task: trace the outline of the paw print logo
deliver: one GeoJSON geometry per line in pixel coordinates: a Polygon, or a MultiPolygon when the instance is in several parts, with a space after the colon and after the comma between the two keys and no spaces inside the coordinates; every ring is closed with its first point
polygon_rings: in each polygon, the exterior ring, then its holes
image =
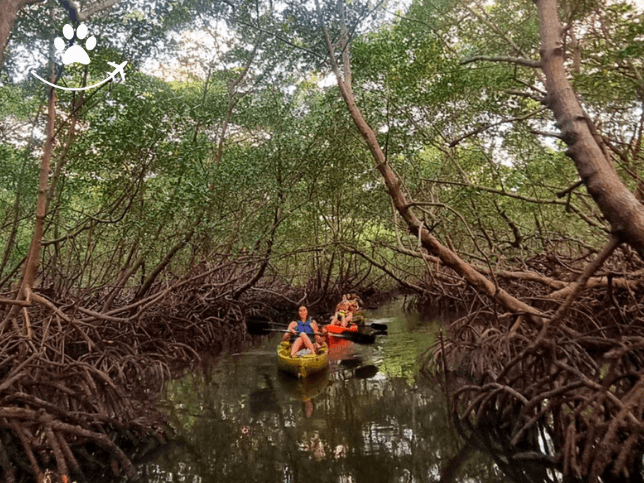
{"type": "MultiPolygon", "coordinates": [[[[66,49],[67,43],[62,38],[57,37],[54,42],[55,47],[59,51],[65,50],[63,57],[63,64],[67,65],[78,62],[84,65],[88,65],[90,60],[86,50],[79,43],[75,43],[66,49]]],[[[73,39],[75,34],[76,39],[80,41],[86,38],[89,32],[87,26],[84,24],[79,25],[75,32],[71,24],[65,24],[63,28],[63,35],[69,42],[73,39]]],[[[96,45],[96,38],[92,35],[85,41],[85,47],[90,51],[94,49],[96,45]]]]}
{"type": "MultiPolygon", "coordinates": [[[[93,35],[88,38],[88,27],[84,24],[80,24],[75,31],[71,24],[65,24],[63,28],[63,33],[64,39],[59,37],[55,39],[54,44],[57,50],[63,53],[62,61],[64,65],[72,64],[77,62],[86,65],[90,64],[90,60],[87,50],[92,51],[96,46],[97,40],[93,35]],[[84,39],[84,47],[80,44],[84,39]]],[[[117,80],[117,76],[120,75],[121,81],[125,81],[125,76],[124,67],[127,65],[128,61],[117,63],[108,61],[107,64],[114,69],[112,72],[107,73],[107,77],[102,80],[91,85],[87,85],[76,87],[62,86],[52,83],[41,77],[37,74],[37,68],[31,69],[31,74],[36,78],[45,84],[57,89],[68,91],[84,91],[98,87],[108,82],[117,80]]]]}

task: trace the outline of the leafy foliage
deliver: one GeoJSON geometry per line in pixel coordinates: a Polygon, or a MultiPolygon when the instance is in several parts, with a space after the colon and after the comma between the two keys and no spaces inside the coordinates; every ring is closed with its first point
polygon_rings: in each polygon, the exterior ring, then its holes
{"type": "MultiPolygon", "coordinates": [[[[300,284],[314,278],[319,286],[367,271],[367,263],[355,253],[370,254],[404,278],[423,279],[424,264],[397,253],[395,247],[415,250],[415,243],[392,214],[390,201],[335,89],[320,82],[328,72],[320,19],[329,30],[333,42],[341,40],[343,23],[348,26],[354,91],[387,156],[430,227],[468,256],[512,259],[542,252],[555,240],[574,240],[576,251],[602,240],[601,224],[585,195],[577,190],[560,200],[555,194],[576,182],[575,168],[564,158],[562,144],[542,135],[554,127],[538,101],[539,78],[533,69],[504,62],[463,62],[476,57],[538,57],[537,19],[529,2],[480,4],[466,1],[416,1],[403,11],[395,4],[322,2],[319,16],[312,3],[231,1],[211,4],[190,0],[155,4],[127,0],[89,23],[100,40],[89,67],[70,66],[59,72],[61,84],[82,85],[104,76],[110,62],[129,60],[127,80],[84,95],[59,91],[56,159],[60,174],[52,198],[45,240],[70,235],[57,245],[58,257],[42,276],[65,274],[69,287],[106,283],[134,256],[143,256],[148,267],[158,264],[176,243],[196,230],[187,247],[172,262],[171,272],[182,274],[214,250],[265,254],[272,243],[270,274],[300,284]],[[151,58],[182,71],[168,82],[139,70],[151,58]],[[85,270],[82,263],[97,264],[106,257],[112,261],[99,270],[85,270]],[[92,242],[83,248],[72,238],[85,236],[92,231],[92,242]],[[180,45],[199,47],[176,56],[180,45]],[[73,258],[80,263],[53,268],[73,258]]],[[[28,218],[35,195],[36,163],[42,138],[26,135],[28,129],[42,132],[43,89],[31,79],[9,81],[21,68],[16,57],[29,50],[42,67],[50,41],[70,19],[58,5],[28,5],[15,27],[10,48],[14,59],[4,65],[7,81],[0,94],[0,109],[3,117],[1,219],[18,230],[15,240],[6,232],[0,238],[10,249],[14,266],[24,256],[30,232],[28,218]]],[[[641,61],[642,17],[632,6],[598,3],[583,9],[564,4],[584,60],[574,80],[591,112],[602,120],[605,133],[625,144],[636,140],[641,84],[636,77],[641,61]]],[[[628,152],[619,168],[627,175],[638,167],[636,151],[628,152]]]]}

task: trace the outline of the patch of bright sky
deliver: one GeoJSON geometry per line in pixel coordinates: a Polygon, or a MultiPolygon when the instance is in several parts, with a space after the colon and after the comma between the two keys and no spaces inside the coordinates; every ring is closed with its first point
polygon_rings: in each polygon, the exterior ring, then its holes
{"type": "MultiPolygon", "coordinates": [[[[233,66],[222,64],[222,57],[229,49],[234,40],[224,21],[213,21],[207,27],[197,30],[188,30],[178,34],[170,34],[170,39],[177,41],[183,46],[179,54],[162,58],[151,58],[145,61],[142,67],[143,72],[162,78],[167,81],[184,80],[191,78],[205,78],[209,69],[228,68],[233,66]]],[[[31,68],[35,65],[42,65],[46,60],[49,42],[43,39],[37,39],[38,45],[32,45],[29,51],[20,51],[18,55],[23,60],[18,64],[19,70],[13,80],[19,82],[26,78],[31,68]]],[[[398,0],[388,3],[385,21],[393,19],[396,12],[404,11],[411,4],[412,0],[398,0]]],[[[317,84],[324,88],[335,85],[336,81],[333,73],[326,73],[317,84]]],[[[644,0],[630,0],[640,11],[644,11],[644,0]]],[[[282,2],[275,2],[272,7],[278,11],[285,6],[282,2]]],[[[56,60],[60,65],[63,54],[59,51],[56,55],[56,60]]],[[[125,33],[120,33],[125,37],[117,41],[123,42],[127,41],[125,33]]],[[[499,0],[487,0],[486,4],[493,4],[499,0]]],[[[309,1],[311,8],[315,5],[309,1]]]]}
{"type": "MultiPolygon", "coordinates": [[[[216,68],[217,62],[230,48],[234,40],[224,21],[214,21],[206,28],[185,31],[179,34],[173,33],[170,38],[182,44],[182,50],[177,54],[164,59],[149,59],[143,64],[142,69],[145,73],[159,77],[166,81],[186,80],[191,77],[199,77],[203,79],[206,77],[208,68],[216,68]]],[[[395,17],[394,12],[405,11],[411,4],[413,0],[391,0],[386,12],[385,21],[389,21],[395,17]]],[[[317,83],[322,87],[328,87],[336,83],[335,77],[330,72],[317,83]]],[[[282,2],[275,2],[271,6],[276,13],[280,13],[287,5],[282,2]]],[[[315,7],[315,3],[308,0],[305,4],[312,11],[315,7]]],[[[229,65],[221,67],[226,68],[233,67],[229,65]]]]}
{"type": "MultiPolygon", "coordinates": [[[[224,66],[221,62],[221,58],[230,48],[234,39],[224,21],[212,21],[208,27],[197,30],[188,30],[179,34],[175,33],[170,34],[170,38],[178,42],[183,46],[179,54],[160,59],[151,58],[145,61],[142,67],[142,71],[168,81],[184,81],[197,78],[205,79],[210,69],[229,68],[233,66],[224,66]]],[[[405,11],[411,4],[413,0],[398,0],[389,3],[384,21],[389,21],[395,17],[395,12],[405,11]]],[[[323,88],[335,85],[336,81],[334,74],[330,71],[318,81],[318,85],[323,88]]],[[[286,6],[283,2],[275,2],[272,7],[278,12],[286,6]]],[[[631,0],[642,11],[644,11],[644,0],[631,0]]],[[[487,0],[485,4],[492,5],[499,0],[487,0]]],[[[314,3],[309,1],[307,5],[314,9],[314,3]]]]}
{"type": "Polygon", "coordinates": [[[181,49],[177,54],[161,59],[149,59],[142,65],[142,71],[161,78],[167,81],[184,81],[196,78],[206,79],[209,70],[232,67],[223,64],[223,57],[230,49],[234,40],[224,21],[213,21],[208,26],[198,30],[187,30],[180,33],[173,33],[168,36],[180,45],[181,49]]]}

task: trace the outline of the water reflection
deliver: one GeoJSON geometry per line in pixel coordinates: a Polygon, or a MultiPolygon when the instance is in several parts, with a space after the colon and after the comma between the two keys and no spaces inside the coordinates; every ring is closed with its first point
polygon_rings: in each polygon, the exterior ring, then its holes
{"type": "MultiPolygon", "coordinates": [[[[432,326],[403,315],[395,305],[371,314],[372,320],[386,321],[390,327],[388,336],[378,337],[375,346],[339,345],[328,370],[309,380],[298,381],[277,372],[275,348],[280,338],[268,339],[259,347],[239,355],[228,357],[206,374],[194,373],[167,385],[162,405],[175,429],[180,446],[172,449],[154,463],[141,466],[144,481],[235,482],[427,482],[440,480],[443,466],[461,453],[461,443],[448,422],[444,395],[438,388],[416,381],[416,359],[431,341],[434,333],[432,326]]],[[[479,454],[467,454],[467,460],[455,473],[454,481],[483,482],[502,481],[498,468],[479,454]]]]}

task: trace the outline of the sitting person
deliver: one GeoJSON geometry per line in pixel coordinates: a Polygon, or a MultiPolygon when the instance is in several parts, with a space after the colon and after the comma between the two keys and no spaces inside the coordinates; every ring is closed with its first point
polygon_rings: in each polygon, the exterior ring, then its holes
{"type": "Polygon", "coordinates": [[[334,325],[338,325],[344,327],[348,327],[353,321],[353,314],[351,310],[351,305],[345,294],[342,300],[336,307],[336,312],[332,319],[331,324],[334,325]]]}
{"type": "Polygon", "coordinates": [[[350,320],[352,320],[352,316],[351,312],[343,310],[338,310],[333,316],[330,323],[332,325],[343,327],[348,327],[350,323],[350,320]]]}
{"type": "Polygon", "coordinates": [[[348,299],[350,306],[350,310],[353,314],[354,313],[358,312],[360,309],[361,300],[359,298],[356,294],[351,294],[348,299]]]}
{"type": "Polygon", "coordinates": [[[293,356],[297,353],[304,347],[312,353],[316,353],[317,349],[324,343],[321,337],[322,334],[316,322],[312,318],[308,316],[308,309],[304,306],[299,307],[299,320],[291,322],[288,327],[289,332],[285,334],[283,340],[287,340],[294,335],[298,335],[291,347],[291,355],[293,356]],[[315,343],[310,339],[314,338],[315,343]]]}

